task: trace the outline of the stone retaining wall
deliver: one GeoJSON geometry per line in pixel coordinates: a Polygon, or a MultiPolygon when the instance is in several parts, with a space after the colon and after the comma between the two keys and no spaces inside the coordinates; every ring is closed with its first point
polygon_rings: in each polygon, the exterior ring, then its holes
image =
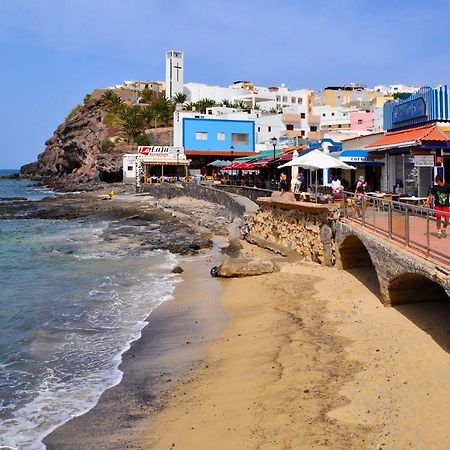
{"type": "Polygon", "coordinates": [[[232,217],[242,217],[245,212],[245,207],[239,203],[229,194],[220,190],[192,183],[175,184],[165,183],[159,183],[157,184],[146,184],[141,186],[140,192],[147,192],[156,198],[173,198],[183,196],[185,196],[207,201],[224,206],[232,217]]]}
{"type": "Polygon", "coordinates": [[[256,202],[259,197],[270,197],[273,191],[271,190],[257,188],[245,186],[226,185],[218,184],[213,186],[217,189],[221,190],[239,195],[246,197],[255,202],[256,202]]]}
{"type": "Polygon", "coordinates": [[[319,263],[330,267],[335,264],[336,256],[335,233],[336,226],[333,214],[325,208],[318,211],[313,211],[301,208],[300,204],[296,209],[283,209],[277,205],[263,204],[260,209],[248,224],[249,236],[261,241],[270,243],[286,249],[286,253],[295,252],[303,256],[305,260],[319,263]]]}

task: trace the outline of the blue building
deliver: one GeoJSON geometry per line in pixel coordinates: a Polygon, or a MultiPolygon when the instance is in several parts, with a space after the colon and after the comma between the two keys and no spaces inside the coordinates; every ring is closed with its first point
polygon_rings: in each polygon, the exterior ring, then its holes
{"type": "Polygon", "coordinates": [[[450,168],[450,87],[446,85],[433,88],[425,87],[416,92],[395,101],[387,102],[384,106],[384,127],[387,131],[383,136],[366,146],[373,158],[377,159],[384,158],[385,168],[383,175],[383,190],[396,192],[400,194],[426,196],[437,172],[449,178],[450,168]]]}
{"type": "Polygon", "coordinates": [[[235,156],[242,156],[241,153],[255,152],[255,121],[245,120],[214,119],[200,118],[190,118],[184,117],[182,120],[182,145],[188,152],[197,151],[206,151],[216,155],[219,153],[227,152],[231,153],[231,148],[235,156]]]}

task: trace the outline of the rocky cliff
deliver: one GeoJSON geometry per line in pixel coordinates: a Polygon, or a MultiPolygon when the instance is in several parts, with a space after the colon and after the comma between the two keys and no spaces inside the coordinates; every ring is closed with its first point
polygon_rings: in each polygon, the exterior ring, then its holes
{"type": "MultiPolygon", "coordinates": [[[[108,124],[106,120],[108,113],[101,100],[90,100],[84,104],[75,108],[60,126],[55,131],[52,137],[45,142],[46,147],[43,153],[39,154],[36,162],[22,166],[21,172],[23,176],[39,180],[54,186],[65,186],[76,183],[88,183],[100,181],[113,182],[122,180],[122,154],[127,153],[132,153],[136,151],[136,146],[122,143],[117,145],[113,148],[108,147],[102,152],[102,141],[115,136],[118,132],[108,124]]],[[[171,128],[155,129],[149,133],[150,142],[160,145],[169,145],[170,133],[171,128]]]]}

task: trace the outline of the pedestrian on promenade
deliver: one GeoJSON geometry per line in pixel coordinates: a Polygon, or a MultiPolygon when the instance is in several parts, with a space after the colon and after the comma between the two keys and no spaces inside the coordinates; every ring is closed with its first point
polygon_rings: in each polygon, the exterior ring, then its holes
{"type": "Polygon", "coordinates": [[[355,188],[356,199],[359,201],[361,201],[362,200],[367,188],[367,184],[365,181],[365,180],[364,176],[360,176],[355,188]]]}
{"type": "Polygon", "coordinates": [[[283,171],[280,176],[280,189],[282,192],[286,192],[287,190],[287,177],[285,173],[283,171]]]}
{"type": "Polygon", "coordinates": [[[337,175],[334,175],[334,177],[331,183],[332,191],[332,196],[333,200],[341,200],[343,197],[343,187],[340,180],[339,180],[337,175]]]}
{"type": "Polygon", "coordinates": [[[305,191],[305,180],[303,172],[299,172],[298,177],[300,184],[300,186],[299,191],[301,192],[305,191]]]}
{"type": "Polygon", "coordinates": [[[301,187],[302,183],[300,179],[300,174],[298,174],[296,178],[292,179],[291,184],[291,192],[294,192],[292,193],[297,194],[301,192],[301,187]]]}
{"type": "Polygon", "coordinates": [[[428,199],[429,205],[433,200],[434,204],[434,210],[439,211],[435,213],[438,238],[447,237],[446,229],[448,225],[449,221],[449,216],[445,214],[441,214],[441,212],[448,213],[450,212],[449,203],[449,197],[450,189],[448,185],[444,184],[443,180],[441,175],[437,174],[435,178],[435,184],[431,190],[428,199]],[[442,218],[444,219],[443,229],[442,227],[442,218]]]}

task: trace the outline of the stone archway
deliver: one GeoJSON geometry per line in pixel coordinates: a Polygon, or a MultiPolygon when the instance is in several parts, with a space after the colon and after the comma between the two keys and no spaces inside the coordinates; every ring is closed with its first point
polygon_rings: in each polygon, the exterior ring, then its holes
{"type": "Polygon", "coordinates": [[[448,295],[442,286],[419,273],[404,273],[391,280],[388,285],[389,303],[394,306],[405,303],[410,303],[434,301],[439,301],[449,299],[448,295]]]}
{"type": "Polygon", "coordinates": [[[379,298],[381,297],[380,285],[377,272],[367,249],[363,242],[355,235],[348,235],[342,242],[338,248],[337,267],[350,273],[366,286],[369,290],[379,298]]]}
{"type": "Polygon", "coordinates": [[[361,240],[356,235],[350,235],[344,239],[339,248],[338,267],[344,270],[355,268],[368,267],[373,267],[373,265],[369,252],[361,240]]]}

